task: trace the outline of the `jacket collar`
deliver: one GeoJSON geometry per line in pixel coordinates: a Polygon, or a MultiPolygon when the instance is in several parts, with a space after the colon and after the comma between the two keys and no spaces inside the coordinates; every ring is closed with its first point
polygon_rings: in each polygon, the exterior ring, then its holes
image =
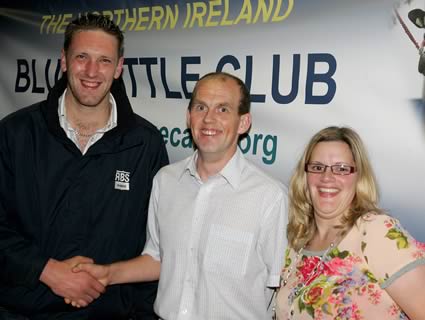
{"type": "MultiPolygon", "coordinates": [[[[111,92],[117,104],[117,114],[118,122],[117,127],[105,134],[103,139],[108,140],[127,131],[136,126],[136,119],[127,95],[123,79],[121,77],[113,81],[110,92],[111,92]]],[[[61,78],[56,83],[49,93],[47,97],[46,103],[43,104],[41,108],[50,132],[59,137],[67,139],[66,135],[59,123],[58,110],[58,102],[60,97],[68,86],[66,73],[64,73],[61,78]]]]}

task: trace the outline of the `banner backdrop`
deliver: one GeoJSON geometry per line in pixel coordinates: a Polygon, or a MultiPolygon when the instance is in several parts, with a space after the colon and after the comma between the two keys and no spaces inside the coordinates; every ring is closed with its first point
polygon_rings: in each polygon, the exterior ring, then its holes
{"type": "Polygon", "coordinates": [[[134,0],[90,1],[50,1],[46,0],[4,1],[0,8],[1,50],[0,118],[20,108],[45,98],[49,89],[60,76],[59,57],[66,25],[81,13],[94,10],[109,15],[125,32],[125,58],[124,78],[129,96],[135,111],[155,124],[163,135],[172,161],[180,160],[193,152],[185,121],[185,111],[196,80],[209,71],[222,70],[235,74],[244,80],[251,91],[253,123],[249,136],[240,143],[241,150],[257,164],[286,184],[308,140],[315,132],[329,125],[346,125],[355,129],[365,141],[377,176],[381,192],[381,206],[399,219],[416,238],[425,242],[425,222],[425,109],[423,99],[424,76],[418,72],[419,53],[424,31],[408,19],[408,12],[416,8],[424,9],[425,1],[347,0],[296,1],[292,0],[138,1],[134,0]]]}

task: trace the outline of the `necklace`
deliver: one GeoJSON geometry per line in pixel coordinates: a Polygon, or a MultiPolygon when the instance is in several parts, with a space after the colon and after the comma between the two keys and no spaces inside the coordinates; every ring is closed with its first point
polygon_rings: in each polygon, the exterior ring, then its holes
{"type": "MultiPolygon", "coordinates": [[[[324,262],[329,254],[335,246],[335,239],[320,257],[319,260],[304,281],[299,283],[288,296],[288,306],[290,307],[290,311],[288,316],[288,320],[292,319],[294,314],[294,309],[293,305],[294,301],[299,295],[306,286],[313,280],[316,275],[322,271],[324,266],[324,262]]],[[[280,279],[280,288],[284,287],[288,284],[289,278],[294,270],[295,270],[304,250],[306,246],[305,244],[304,246],[300,248],[296,255],[294,262],[290,264],[290,265],[286,272],[286,276],[284,278],[281,274],[280,279]]],[[[276,302],[273,308],[273,319],[276,319],[276,302]]]]}
{"type": "Polygon", "coordinates": [[[75,134],[80,137],[86,138],[90,138],[95,135],[96,132],[88,134],[85,134],[80,132],[76,130],[75,129],[75,134]]]}

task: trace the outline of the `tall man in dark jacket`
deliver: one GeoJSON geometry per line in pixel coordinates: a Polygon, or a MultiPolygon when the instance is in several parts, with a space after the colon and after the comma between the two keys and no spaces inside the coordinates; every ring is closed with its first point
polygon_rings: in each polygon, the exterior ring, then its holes
{"type": "Polygon", "coordinates": [[[153,176],[168,160],[162,137],[154,126],[133,112],[121,78],[123,63],[123,34],[116,25],[104,16],[88,14],[70,23],[67,28],[61,58],[61,67],[64,75],[50,92],[46,100],[13,113],[0,121],[0,319],[129,319],[154,319],[152,307],[156,292],[156,283],[114,286],[105,291],[103,285],[87,273],[72,273],[72,267],[81,262],[109,263],[134,257],[140,254],[144,245],[148,204],[153,176]],[[64,302],[64,297],[79,302],[80,306],[92,303],[86,308],[76,309],[64,302]]]}

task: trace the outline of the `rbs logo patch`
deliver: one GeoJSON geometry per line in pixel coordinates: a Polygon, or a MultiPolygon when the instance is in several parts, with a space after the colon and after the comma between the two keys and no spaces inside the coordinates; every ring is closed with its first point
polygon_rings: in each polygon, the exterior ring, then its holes
{"type": "Polygon", "coordinates": [[[126,190],[126,191],[130,190],[130,172],[123,171],[117,170],[115,176],[115,189],[120,190],[126,190]]]}

